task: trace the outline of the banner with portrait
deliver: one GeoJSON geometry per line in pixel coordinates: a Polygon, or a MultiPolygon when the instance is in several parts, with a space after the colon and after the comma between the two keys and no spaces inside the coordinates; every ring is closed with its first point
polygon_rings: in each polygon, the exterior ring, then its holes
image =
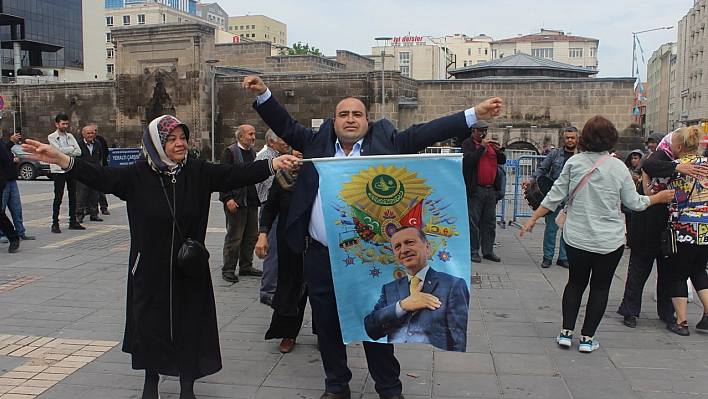
{"type": "Polygon", "coordinates": [[[418,154],[406,155],[314,159],[320,178],[320,190],[339,317],[344,342],[368,341],[385,342],[425,342],[446,350],[465,351],[467,318],[469,307],[470,247],[465,184],[462,175],[462,159],[460,154],[418,154]],[[408,296],[408,271],[399,263],[390,243],[391,236],[403,226],[413,226],[422,230],[429,244],[427,276],[420,286],[422,291],[436,296],[442,305],[436,310],[424,309],[405,313],[396,303],[408,296]],[[384,307],[391,318],[378,326],[383,334],[371,334],[370,325],[365,326],[365,318],[384,307]]]}

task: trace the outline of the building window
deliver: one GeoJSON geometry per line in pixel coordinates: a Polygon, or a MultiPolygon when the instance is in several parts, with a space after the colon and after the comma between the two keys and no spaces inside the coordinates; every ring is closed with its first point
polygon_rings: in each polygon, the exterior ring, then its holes
{"type": "Polygon", "coordinates": [[[497,57],[497,49],[492,49],[492,54],[491,58],[494,59],[498,58],[497,57]]]}
{"type": "Polygon", "coordinates": [[[106,41],[107,43],[111,43],[112,41],[112,34],[111,32],[107,32],[106,35],[106,41]]]}
{"type": "Polygon", "coordinates": [[[108,48],[110,49],[106,49],[106,57],[110,59],[114,58],[115,54],[114,49],[112,48],[108,48]]]}
{"type": "Polygon", "coordinates": [[[410,67],[408,66],[400,66],[400,71],[402,76],[407,77],[411,76],[410,75],[410,67]]]}
{"type": "Polygon", "coordinates": [[[478,48],[478,55],[481,55],[481,48],[478,48]]]}
{"type": "Polygon", "coordinates": [[[122,18],[122,22],[123,26],[130,26],[130,15],[123,15],[122,18]]]}
{"type": "Polygon", "coordinates": [[[240,26],[240,29],[243,30],[244,28],[244,26],[240,26]]]}
{"type": "Polygon", "coordinates": [[[484,54],[487,55],[488,55],[488,48],[485,48],[484,50],[484,54]]]}
{"type": "Polygon", "coordinates": [[[537,49],[532,49],[532,56],[540,58],[548,58],[552,59],[553,57],[553,48],[541,48],[537,49]]]}
{"type": "Polygon", "coordinates": [[[251,29],[256,29],[256,26],[255,25],[251,25],[251,29]]]}
{"type": "Polygon", "coordinates": [[[589,52],[589,57],[594,58],[595,58],[597,54],[596,53],[597,49],[594,47],[590,47],[589,52]]]}
{"type": "Polygon", "coordinates": [[[161,14],[161,23],[166,23],[166,14],[161,14]]]}
{"type": "Polygon", "coordinates": [[[471,48],[468,48],[468,55],[471,55],[471,48]]]}
{"type": "Polygon", "coordinates": [[[569,51],[569,57],[572,58],[582,58],[583,56],[583,48],[570,48],[569,51]]]}
{"type": "Polygon", "coordinates": [[[178,23],[181,23],[182,22],[182,18],[180,17],[178,17],[177,20],[178,23]]]}
{"type": "Polygon", "coordinates": [[[468,62],[466,61],[464,61],[464,65],[462,66],[467,67],[468,66],[468,62]]]}
{"type": "Polygon", "coordinates": [[[137,17],[137,22],[140,26],[140,24],[145,24],[146,19],[145,14],[138,14],[137,17]]]}
{"type": "Polygon", "coordinates": [[[400,52],[399,55],[399,65],[410,65],[410,52],[400,52]]]}
{"type": "Polygon", "coordinates": [[[111,16],[107,16],[106,19],[106,26],[108,27],[112,27],[113,25],[113,17],[111,16]]]}
{"type": "Polygon", "coordinates": [[[107,67],[106,72],[107,70],[107,74],[114,74],[115,72],[115,65],[113,64],[107,64],[106,67],[107,67]]]}

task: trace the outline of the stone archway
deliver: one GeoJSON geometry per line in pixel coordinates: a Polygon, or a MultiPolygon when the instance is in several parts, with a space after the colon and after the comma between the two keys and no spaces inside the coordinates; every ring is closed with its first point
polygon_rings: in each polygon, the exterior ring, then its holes
{"type": "Polygon", "coordinates": [[[533,142],[533,140],[525,139],[517,137],[518,138],[513,138],[507,141],[504,145],[505,149],[516,150],[525,150],[534,151],[538,154],[540,154],[539,148],[538,144],[533,142]]]}

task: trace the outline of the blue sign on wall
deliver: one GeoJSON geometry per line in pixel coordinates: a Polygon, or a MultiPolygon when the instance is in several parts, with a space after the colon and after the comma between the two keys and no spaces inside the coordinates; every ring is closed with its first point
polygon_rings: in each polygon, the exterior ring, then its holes
{"type": "Polygon", "coordinates": [[[108,150],[110,155],[109,160],[109,166],[122,166],[129,165],[134,163],[140,158],[140,154],[143,149],[137,148],[112,148],[108,150]]]}

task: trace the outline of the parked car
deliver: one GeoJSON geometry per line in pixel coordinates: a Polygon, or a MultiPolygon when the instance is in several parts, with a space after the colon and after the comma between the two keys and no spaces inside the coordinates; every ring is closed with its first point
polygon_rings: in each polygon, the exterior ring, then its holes
{"type": "Polygon", "coordinates": [[[13,154],[19,159],[18,170],[18,178],[24,180],[33,180],[40,176],[45,176],[51,179],[51,174],[50,167],[48,163],[28,158],[31,154],[24,152],[20,145],[16,145],[12,147],[13,154]]]}

